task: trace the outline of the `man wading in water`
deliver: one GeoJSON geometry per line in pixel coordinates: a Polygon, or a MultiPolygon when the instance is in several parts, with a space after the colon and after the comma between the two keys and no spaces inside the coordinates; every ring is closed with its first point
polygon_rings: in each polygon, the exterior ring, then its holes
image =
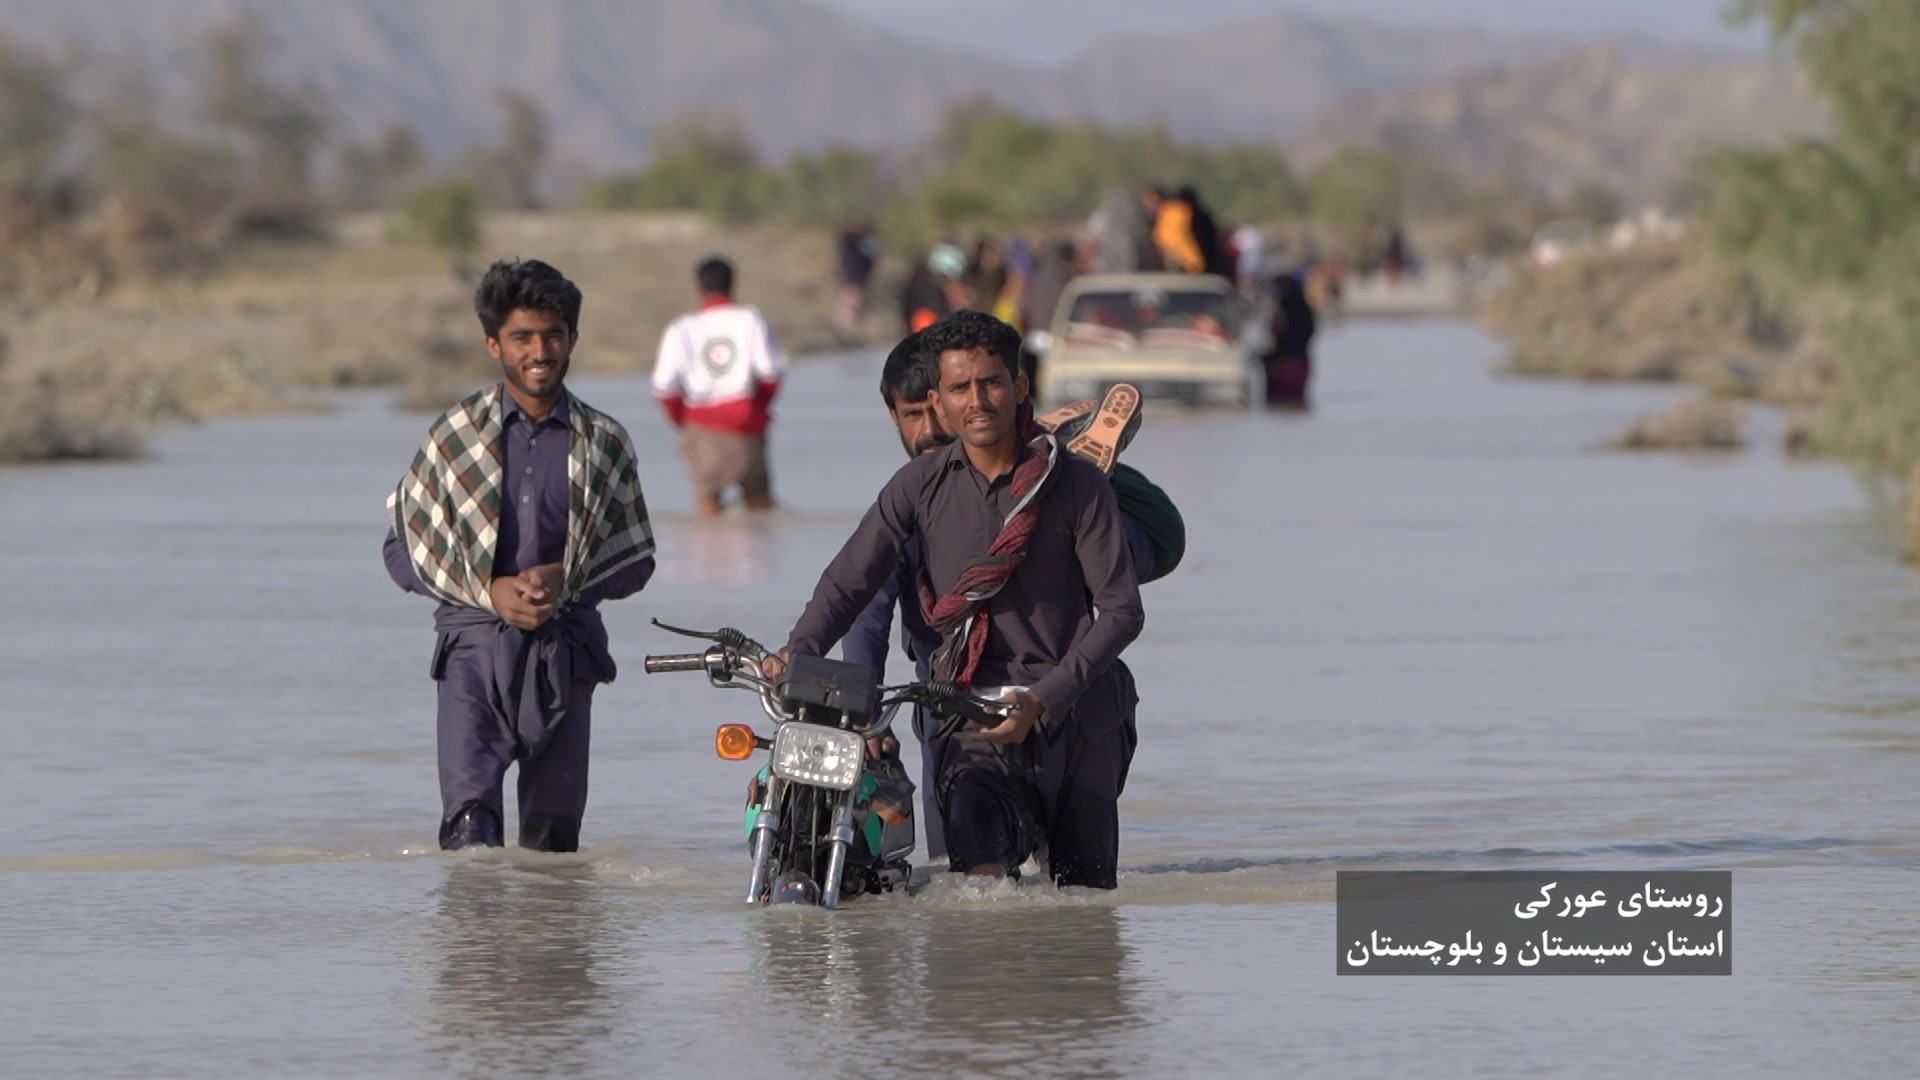
{"type": "Polygon", "coordinates": [[[577,337],[582,294],[574,284],[545,262],[495,262],[476,290],[475,304],[489,353],[501,363],[504,381],[471,395],[439,417],[388,503],[391,527],[384,552],[389,574],[402,589],[439,600],[431,674],[438,684],[437,742],[443,812],[439,840],[443,849],[504,843],[502,781],[509,765],[518,761],[519,844],[542,851],[576,851],[586,802],[591,699],[595,686],[617,674],[597,604],[641,591],[654,571],[654,546],[630,439],[620,424],[574,397],[563,385],[577,337]]]}
{"type": "Polygon", "coordinates": [[[943,642],[932,659],[934,673],[984,696],[1002,696],[1014,705],[1005,721],[946,738],[938,767],[940,802],[952,869],[996,878],[1014,872],[1029,855],[1044,850],[1058,884],[1114,888],[1118,853],[1117,793],[1125,770],[1135,687],[1117,657],[1145,625],[1135,573],[1111,484],[1098,465],[1068,451],[1028,418],[1026,379],[1018,373],[1019,333],[988,315],[962,311],[930,327],[922,345],[940,364],[933,400],[956,442],[918,457],[895,474],[827,570],[769,675],[778,678],[785,655],[821,655],[846,632],[897,567],[910,538],[920,535],[927,570],[916,584],[920,605],[943,642]]]}
{"type": "MultiPolygon", "coordinates": [[[[917,680],[932,679],[931,659],[941,642],[917,603],[917,583],[925,566],[924,545],[917,535],[909,539],[901,563],[857,619],[842,642],[843,660],[865,666],[884,677],[892,628],[898,607],[903,650],[915,664],[917,680]]],[[[880,394],[910,459],[950,445],[955,439],[944,427],[932,394],[939,377],[938,358],[921,347],[926,333],[917,331],[898,344],[883,363],[880,394]]],[[[1142,584],[1164,577],[1178,565],[1184,553],[1184,524],[1177,508],[1165,493],[1139,472],[1115,460],[1111,479],[1137,580],[1142,584]]],[[[1078,401],[1036,421],[1072,448],[1093,433],[1109,432],[1112,454],[1090,454],[1112,461],[1125,449],[1140,421],[1138,391],[1129,386],[1104,402],[1078,401]]],[[[944,739],[932,717],[916,705],[912,727],[922,746],[922,823],[928,857],[938,860],[948,857],[939,806],[939,777],[935,766],[944,752],[944,739]]],[[[1137,741],[1130,716],[1123,734],[1124,757],[1121,766],[1121,788],[1137,741]]],[[[898,750],[890,741],[873,751],[884,755],[898,750]]]]}
{"type": "Polygon", "coordinates": [[[770,407],[787,367],[787,356],[758,308],[736,302],[733,296],[734,269],[726,260],[716,257],[704,260],[695,271],[701,300],[699,310],[677,318],[663,333],[652,378],[656,398],[681,436],[680,449],[693,483],[696,511],[703,517],[717,517],[723,510],[723,494],[737,486],[747,510],[762,511],[775,507],[770,487],[767,432],[771,423],[770,407]]]}

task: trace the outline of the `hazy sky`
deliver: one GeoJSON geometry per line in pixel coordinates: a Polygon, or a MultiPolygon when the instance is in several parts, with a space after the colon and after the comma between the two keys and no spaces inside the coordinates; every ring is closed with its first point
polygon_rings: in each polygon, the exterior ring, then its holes
{"type": "Polygon", "coordinates": [[[1464,25],[1514,33],[1598,37],[1637,33],[1668,39],[1748,48],[1764,39],[1751,32],[1736,35],[1718,17],[1725,0],[823,0],[830,5],[891,28],[1013,58],[1042,62],[1064,58],[1103,34],[1215,26],[1287,9],[1324,16],[1413,25],[1464,25]]]}

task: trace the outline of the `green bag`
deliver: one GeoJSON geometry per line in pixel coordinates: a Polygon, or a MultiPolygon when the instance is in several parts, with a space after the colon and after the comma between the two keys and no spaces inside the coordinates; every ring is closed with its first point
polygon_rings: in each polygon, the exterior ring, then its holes
{"type": "Polygon", "coordinates": [[[1142,526],[1154,546],[1156,558],[1153,570],[1141,583],[1165,577],[1177,567],[1184,555],[1185,543],[1184,521],[1177,508],[1164,491],[1126,463],[1115,463],[1111,478],[1119,510],[1142,526]]]}

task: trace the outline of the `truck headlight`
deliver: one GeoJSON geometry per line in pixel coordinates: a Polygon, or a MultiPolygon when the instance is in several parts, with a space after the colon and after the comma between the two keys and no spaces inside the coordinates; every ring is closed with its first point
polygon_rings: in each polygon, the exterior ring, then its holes
{"type": "Polygon", "coordinates": [[[781,725],[776,732],[771,757],[773,775],[792,781],[838,790],[852,790],[858,782],[864,766],[864,742],[857,733],[812,724],[795,722],[781,725]]]}

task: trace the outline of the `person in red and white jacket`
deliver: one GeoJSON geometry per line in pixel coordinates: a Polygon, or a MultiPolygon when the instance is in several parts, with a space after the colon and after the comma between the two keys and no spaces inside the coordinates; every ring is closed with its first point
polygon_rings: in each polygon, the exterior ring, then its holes
{"type": "Polygon", "coordinates": [[[771,421],[770,406],[788,366],[786,355],[759,309],[733,299],[734,269],[723,257],[704,259],[695,272],[701,301],[698,309],[675,320],[663,334],[652,379],[655,394],[670,420],[682,432],[680,451],[690,470],[697,512],[706,517],[717,516],[723,509],[722,496],[736,485],[748,510],[773,509],[767,453],[767,431],[771,421]]]}

